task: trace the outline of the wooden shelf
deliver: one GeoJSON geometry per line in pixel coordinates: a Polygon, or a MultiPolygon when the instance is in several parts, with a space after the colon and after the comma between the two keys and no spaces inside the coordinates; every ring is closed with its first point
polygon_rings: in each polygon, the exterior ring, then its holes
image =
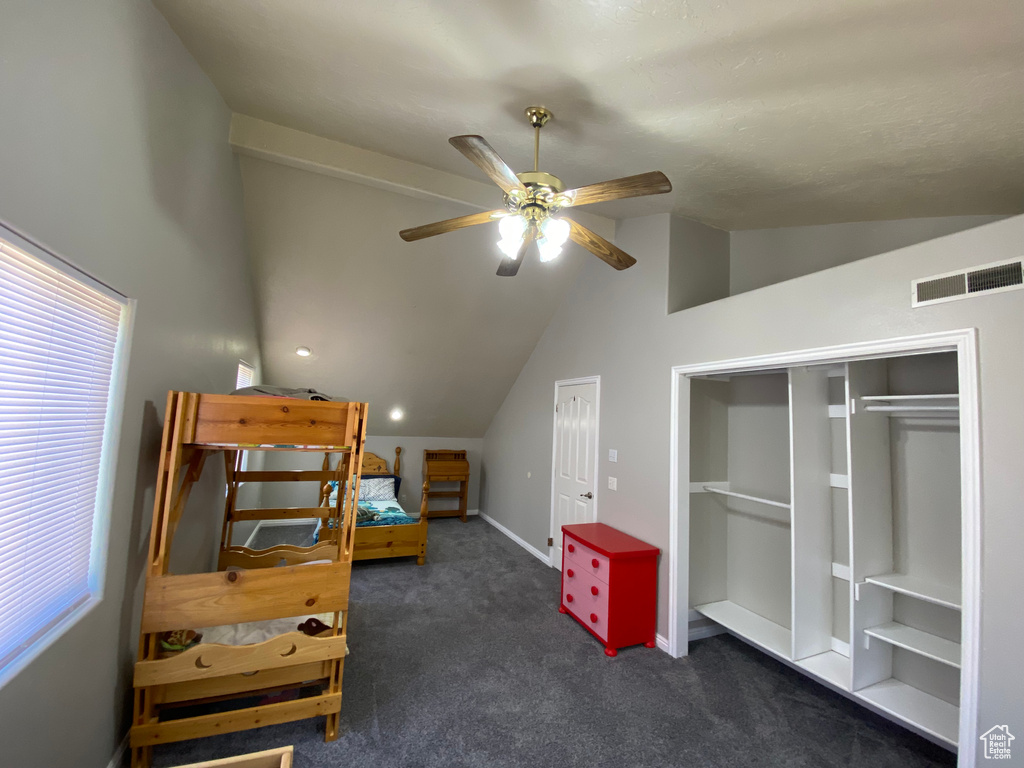
{"type": "Polygon", "coordinates": [[[903,574],[894,573],[867,577],[865,581],[884,588],[942,606],[957,610],[961,608],[961,590],[903,574]]]}
{"type": "Polygon", "coordinates": [[[960,644],[897,622],[889,622],[878,626],[865,629],[866,634],[893,645],[908,650],[952,667],[960,669],[961,648],[960,644]]]}
{"type": "Polygon", "coordinates": [[[850,691],[851,670],[850,659],[834,651],[828,651],[799,660],[795,662],[799,667],[835,686],[845,691],[850,691]]]}
{"type": "Polygon", "coordinates": [[[697,606],[696,610],[704,616],[720,624],[727,629],[740,635],[772,653],[787,659],[791,658],[791,650],[792,638],[791,631],[733,602],[726,600],[697,606]]]}
{"type": "Polygon", "coordinates": [[[896,716],[943,741],[956,747],[958,741],[959,727],[959,708],[956,706],[895,679],[891,678],[854,692],[854,695],[883,711],[896,716]]]}

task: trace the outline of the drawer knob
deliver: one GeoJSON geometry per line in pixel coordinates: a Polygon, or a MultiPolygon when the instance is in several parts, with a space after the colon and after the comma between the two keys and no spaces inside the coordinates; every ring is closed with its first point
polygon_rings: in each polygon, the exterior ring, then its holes
{"type": "Polygon", "coordinates": [[[597,614],[592,613],[591,615],[590,613],[590,619],[592,623],[596,623],[598,622],[598,618],[597,614]]]}
{"type": "Polygon", "coordinates": [[[592,564],[593,568],[597,569],[600,565],[599,560],[595,558],[595,559],[592,560],[592,564]]]}
{"type": "Polygon", "coordinates": [[[574,599],[572,595],[567,593],[566,598],[566,602],[571,603],[572,603],[574,599]]]}
{"type": "Polygon", "coordinates": [[[574,545],[570,544],[566,547],[569,553],[574,553],[575,551],[574,545]]]}
{"type": "Polygon", "coordinates": [[[597,596],[599,593],[599,589],[595,586],[591,586],[591,591],[593,596],[597,596]]]}
{"type": "Polygon", "coordinates": [[[574,571],[571,569],[567,569],[566,574],[568,578],[570,578],[574,577],[574,571]]]}

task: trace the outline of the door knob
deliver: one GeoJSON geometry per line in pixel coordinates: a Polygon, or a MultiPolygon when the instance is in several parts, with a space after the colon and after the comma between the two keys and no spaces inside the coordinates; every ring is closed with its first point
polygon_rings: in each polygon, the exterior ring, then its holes
{"type": "Polygon", "coordinates": [[[593,494],[592,492],[588,492],[584,494],[580,494],[580,496],[588,499],[592,499],[593,498],[593,494]]]}

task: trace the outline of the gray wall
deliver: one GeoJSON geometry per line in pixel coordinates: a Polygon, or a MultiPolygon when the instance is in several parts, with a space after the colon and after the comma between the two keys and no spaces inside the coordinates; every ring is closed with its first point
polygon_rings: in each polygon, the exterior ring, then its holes
{"type": "Polygon", "coordinates": [[[730,232],[730,265],[726,279],[730,284],[728,294],[734,295],[868,257],[885,253],[914,244],[999,220],[1002,216],[956,216],[950,217],[924,218],[737,231],[730,232]]]}
{"type": "MultiPolygon", "coordinates": [[[[140,593],[164,407],[168,388],[225,393],[233,389],[238,358],[259,364],[254,306],[245,251],[240,175],[226,140],[230,115],[220,97],[161,16],[148,2],[101,0],[94,2],[8,0],[3,6],[0,42],[3,62],[0,72],[0,217],[138,302],[115,486],[104,600],[0,691],[0,764],[22,768],[101,768],[107,765],[126,728],[140,593]]],[[[212,559],[224,494],[216,461],[194,495],[190,511],[211,509],[210,517],[185,513],[174,563],[183,570],[208,566],[212,559]]]]}
{"type": "MultiPolygon", "coordinates": [[[[403,448],[402,457],[400,502],[407,511],[418,512],[421,498],[423,454],[425,449],[444,449],[467,450],[471,476],[468,492],[468,510],[479,509],[480,485],[480,463],[484,438],[366,436],[365,449],[385,459],[393,471],[396,445],[403,448]]],[[[262,483],[262,505],[268,508],[316,505],[317,491],[314,483],[289,483],[262,483]]],[[[265,469],[320,469],[324,455],[317,453],[267,452],[265,469]]],[[[432,509],[444,509],[441,499],[432,504],[432,509]]],[[[240,533],[234,537],[237,544],[240,533]]]]}
{"type": "MultiPolygon", "coordinates": [[[[1024,614],[1005,608],[1018,602],[1024,586],[1024,526],[1020,526],[1020,499],[1024,497],[1024,475],[1020,471],[1020,438],[1024,431],[1024,404],[1019,396],[1024,360],[1024,293],[1009,292],[911,310],[908,287],[913,278],[1021,255],[1024,250],[1024,215],[1004,220],[666,316],[664,304],[671,234],[669,214],[621,222],[615,241],[639,260],[636,266],[619,274],[597,262],[587,265],[535,349],[484,438],[482,510],[543,551],[550,527],[551,399],[555,380],[597,374],[602,376],[599,485],[599,519],[668,550],[670,366],[970,327],[979,328],[984,543],[980,720],[982,731],[999,722],[1024,732],[1024,674],[1018,653],[1024,632],[1024,614]],[[616,493],[605,489],[612,466],[619,482],[616,493]],[[618,449],[618,464],[606,463],[607,449],[618,449]]],[[[659,632],[667,632],[667,555],[662,556],[659,580],[659,632]]]]}
{"type": "Polygon", "coordinates": [[[494,280],[499,258],[496,223],[474,227],[408,244],[397,235],[404,228],[477,212],[462,204],[415,197],[245,156],[240,159],[254,281],[261,314],[265,383],[316,389],[370,403],[369,431],[377,435],[438,435],[480,438],[572,282],[586,256],[575,252],[543,265],[532,255],[514,280],[494,280]],[[404,420],[396,423],[386,416],[395,405],[404,409],[404,420]],[[298,345],[310,346],[314,354],[302,359],[294,353],[298,345]]]}
{"type": "Polygon", "coordinates": [[[669,257],[667,311],[671,313],[727,297],[730,293],[730,233],[694,222],[681,217],[672,217],[670,235],[670,253],[669,257]]]}

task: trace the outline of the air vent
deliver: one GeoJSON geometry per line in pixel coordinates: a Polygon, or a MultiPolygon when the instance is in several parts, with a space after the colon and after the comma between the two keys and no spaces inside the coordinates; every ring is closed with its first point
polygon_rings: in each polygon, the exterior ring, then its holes
{"type": "Polygon", "coordinates": [[[1011,261],[984,265],[974,269],[948,273],[912,281],[912,306],[916,307],[929,304],[968,298],[980,293],[993,293],[1024,288],[1024,273],[1021,259],[1011,261]]]}

